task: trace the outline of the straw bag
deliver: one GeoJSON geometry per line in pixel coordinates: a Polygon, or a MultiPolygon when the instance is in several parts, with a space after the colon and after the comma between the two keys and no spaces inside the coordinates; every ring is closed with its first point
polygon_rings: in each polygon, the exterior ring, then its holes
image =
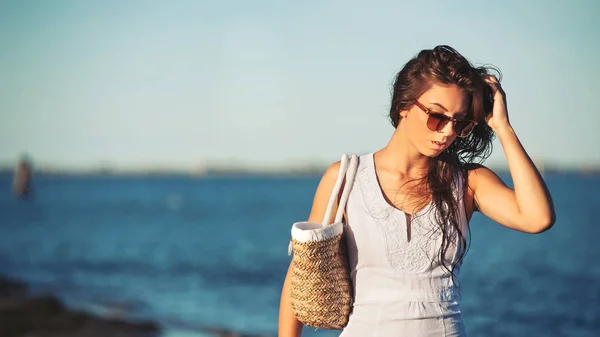
{"type": "Polygon", "coordinates": [[[344,155],[341,161],[340,170],[330,198],[324,218],[321,224],[308,222],[298,222],[293,224],[291,232],[292,238],[289,246],[294,252],[292,260],[291,289],[291,301],[292,309],[297,319],[305,325],[317,328],[332,330],[341,330],[346,326],[352,307],[353,298],[346,244],[343,235],[344,225],[342,221],[346,203],[353,183],[358,164],[358,157],[354,154],[348,164],[348,156],[344,155]],[[333,207],[339,195],[339,191],[345,176],[346,182],[340,200],[334,223],[328,224],[333,207]]]}

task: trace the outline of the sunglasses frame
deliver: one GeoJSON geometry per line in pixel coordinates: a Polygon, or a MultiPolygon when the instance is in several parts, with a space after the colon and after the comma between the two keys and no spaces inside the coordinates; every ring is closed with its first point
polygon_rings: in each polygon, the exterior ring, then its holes
{"type": "Polygon", "coordinates": [[[474,128],[478,123],[476,120],[462,119],[457,119],[453,117],[450,117],[442,113],[432,111],[417,100],[414,100],[414,104],[421,110],[428,115],[427,126],[431,131],[441,132],[437,128],[434,130],[429,127],[429,120],[435,115],[439,119],[438,126],[444,121],[448,122],[452,122],[452,126],[454,131],[457,135],[457,137],[464,138],[468,137],[472,132],[474,128]],[[461,136],[459,132],[456,131],[456,122],[464,122],[466,121],[470,122],[473,126],[469,132],[465,135],[461,136]]]}

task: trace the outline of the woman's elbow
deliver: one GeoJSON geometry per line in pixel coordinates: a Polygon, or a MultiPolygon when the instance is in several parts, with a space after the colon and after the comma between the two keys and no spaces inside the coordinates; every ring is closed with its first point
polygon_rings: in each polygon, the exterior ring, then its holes
{"type": "Polygon", "coordinates": [[[534,219],[529,221],[526,232],[533,234],[539,234],[544,232],[548,230],[553,227],[554,223],[555,223],[556,217],[555,213],[553,211],[544,216],[539,216],[534,219]]]}

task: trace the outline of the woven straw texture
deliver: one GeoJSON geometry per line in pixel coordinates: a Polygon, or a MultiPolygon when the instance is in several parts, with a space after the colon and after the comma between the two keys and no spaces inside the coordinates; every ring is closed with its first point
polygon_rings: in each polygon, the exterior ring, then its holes
{"type": "Polygon", "coordinates": [[[330,239],[316,242],[301,243],[292,239],[294,253],[292,271],[291,302],[293,311],[299,321],[308,326],[330,330],[342,330],[347,324],[352,306],[352,286],[350,277],[347,250],[342,233],[330,239]]]}

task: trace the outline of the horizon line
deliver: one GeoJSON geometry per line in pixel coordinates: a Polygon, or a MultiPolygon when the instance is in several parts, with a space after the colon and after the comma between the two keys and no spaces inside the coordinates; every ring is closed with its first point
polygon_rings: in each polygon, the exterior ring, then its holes
{"type": "MultiPolygon", "coordinates": [[[[99,164],[77,165],[32,165],[33,174],[64,175],[84,175],[88,174],[101,175],[187,175],[196,176],[216,174],[309,174],[323,173],[330,164],[316,161],[306,161],[304,165],[265,165],[249,164],[242,161],[232,161],[221,160],[201,165],[162,165],[158,164],[150,165],[119,165],[99,164]]],[[[541,172],[569,172],[600,173],[600,164],[589,163],[585,164],[560,164],[534,160],[534,163],[541,172]]],[[[493,161],[484,165],[491,169],[504,172],[509,170],[507,163],[500,163],[493,161]]],[[[19,161],[11,165],[5,162],[0,164],[0,173],[14,173],[19,161]]]]}

